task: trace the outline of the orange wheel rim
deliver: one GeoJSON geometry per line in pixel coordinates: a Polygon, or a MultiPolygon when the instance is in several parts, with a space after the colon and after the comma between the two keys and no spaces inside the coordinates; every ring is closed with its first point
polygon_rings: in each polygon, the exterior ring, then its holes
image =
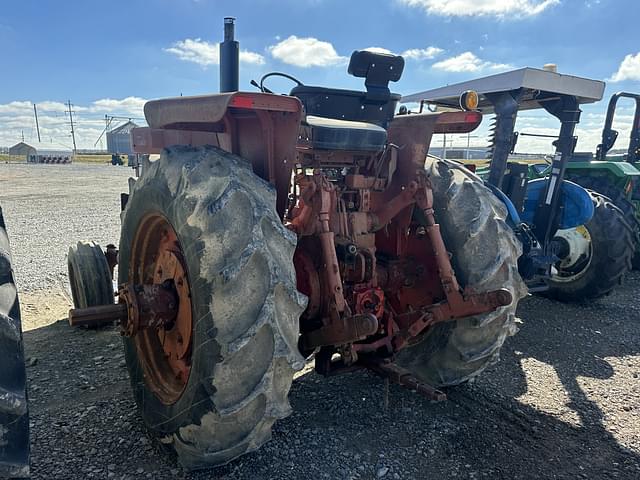
{"type": "Polygon", "coordinates": [[[149,387],[164,404],[173,404],[180,398],[186,387],[191,369],[192,341],[192,311],[190,285],[182,246],[174,229],[164,215],[156,212],[143,217],[135,234],[132,248],[129,277],[129,282],[136,284],[161,284],[168,280],[173,281],[179,298],[178,313],[174,324],[162,328],[141,330],[134,336],[138,357],[145,374],[145,381],[149,387]]]}

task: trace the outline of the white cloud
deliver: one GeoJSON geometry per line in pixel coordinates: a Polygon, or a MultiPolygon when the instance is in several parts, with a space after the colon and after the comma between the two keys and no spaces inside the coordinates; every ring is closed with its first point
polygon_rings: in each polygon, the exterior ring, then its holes
{"type": "Polygon", "coordinates": [[[292,35],[287,38],[274,45],[268,47],[268,50],[274,58],[287,64],[305,68],[308,67],[323,67],[346,64],[348,58],[338,55],[332,44],[312,37],[300,38],[294,35],[292,35]]]}
{"type": "Polygon", "coordinates": [[[143,107],[147,100],[139,97],[130,96],[123,99],[115,99],[107,98],[94,101],[89,111],[104,113],[129,114],[133,116],[143,117],[143,107]]]}
{"type": "Polygon", "coordinates": [[[440,48],[432,46],[422,49],[415,48],[404,51],[401,55],[407,59],[418,60],[432,59],[441,54],[444,50],[440,48]]]}
{"type": "Polygon", "coordinates": [[[449,72],[476,72],[487,69],[494,70],[500,70],[512,68],[510,65],[490,62],[481,59],[471,52],[467,51],[459,55],[437,62],[432,65],[432,68],[449,72]]]}
{"type": "Polygon", "coordinates": [[[395,55],[395,53],[385,48],[381,47],[368,47],[363,50],[368,51],[375,53],[381,53],[386,54],[395,55]]]}
{"type": "MultiPolygon", "coordinates": [[[[68,109],[67,104],[61,102],[53,101],[44,101],[37,104],[38,111],[64,111],[68,109]]],[[[80,111],[85,109],[85,107],[77,106],[73,105],[73,109],[76,111],[80,111]]]]}
{"type": "MultiPolygon", "coordinates": [[[[42,142],[38,142],[32,101],[24,100],[0,104],[0,146],[10,146],[22,140],[23,133],[26,142],[37,147],[53,149],[71,148],[71,141],[69,121],[66,103],[59,101],[41,101],[37,102],[39,125],[42,142]]],[[[142,98],[133,96],[120,99],[107,98],[99,99],[84,105],[73,104],[75,133],[78,148],[85,149],[100,148],[100,143],[94,145],[105,127],[104,115],[116,115],[135,117],[134,121],[139,124],[144,124],[143,118],[143,106],[146,100],[142,98]]],[[[113,120],[112,126],[116,126],[126,120],[113,120]]],[[[102,137],[102,147],[106,146],[102,137]]]]}
{"type": "Polygon", "coordinates": [[[559,3],[561,0],[397,0],[402,4],[412,7],[416,7],[421,8],[429,14],[445,16],[493,16],[503,18],[518,18],[534,16],[539,14],[548,8],[559,3]]]}
{"type": "Polygon", "coordinates": [[[28,111],[33,109],[33,104],[28,101],[13,101],[6,104],[0,104],[0,114],[16,114],[21,112],[28,111]]]}
{"type": "MultiPolygon", "coordinates": [[[[431,59],[443,52],[444,50],[440,48],[432,46],[430,46],[424,49],[414,48],[406,50],[399,54],[406,59],[415,60],[422,60],[431,59]]],[[[398,54],[387,49],[382,47],[368,47],[363,50],[379,53],[383,53],[387,54],[398,55],[398,54]]]]}
{"type": "Polygon", "coordinates": [[[630,54],[626,55],[617,70],[608,81],[615,82],[630,80],[640,81],[640,52],[634,55],[630,54]]]}
{"type": "Polygon", "coordinates": [[[204,66],[219,64],[219,51],[218,44],[214,44],[201,40],[200,38],[192,39],[187,38],[187,39],[175,42],[172,47],[164,49],[167,52],[176,55],[179,59],[195,63],[204,66]]]}
{"type": "Polygon", "coordinates": [[[248,64],[261,65],[265,65],[265,60],[262,55],[258,53],[245,50],[240,50],[239,57],[240,61],[248,64]]]}
{"type": "MultiPolygon", "coordinates": [[[[164,49],[167,52],[176,55],[179,59],[195,63],[204,67],[219,64],[219,43],[214,43],[208,42],[199,38],[193,39],[187,39],[175,42],[171,47],[164,49]]],[[[246,63],[260,65],[265,63],[264,57],[258,53],[245,50],[240,50],[240,61],[246,63]]]]}

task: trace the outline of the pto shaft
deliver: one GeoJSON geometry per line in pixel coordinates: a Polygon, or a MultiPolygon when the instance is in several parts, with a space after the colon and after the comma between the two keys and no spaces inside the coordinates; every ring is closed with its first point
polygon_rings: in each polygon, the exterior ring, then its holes
{"type": "Polygon", "coordinates": [[[71,309],[69,312],[69,324],[74,327],[82,326],[91,328],[110,323],[123,321],[127,319],[127,306],[124,304],[113,304],[77,309],[71,309]]]}

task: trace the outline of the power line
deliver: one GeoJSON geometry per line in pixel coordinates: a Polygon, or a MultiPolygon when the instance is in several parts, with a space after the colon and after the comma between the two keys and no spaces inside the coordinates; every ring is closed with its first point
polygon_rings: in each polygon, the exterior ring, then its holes
{"type": "Polygon", "coordinates": [[[115,117],[109,117],[109,116],[105,114],[104,121],[105,119],[105,127],[98,138],[94,144],[94,148],[98,143],[106,132],[107,134],[110,125],[115,117]]]}

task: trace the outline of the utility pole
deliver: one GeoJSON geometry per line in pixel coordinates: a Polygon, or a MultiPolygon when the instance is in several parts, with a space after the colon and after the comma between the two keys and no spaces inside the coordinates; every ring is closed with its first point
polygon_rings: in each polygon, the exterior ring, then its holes
{"type": "Polygon", "coordinates": [[[443,134],[443,145],[442,158],[445,159],[446,159],[446,134],[447,133],[443,134]]]}
{"type": "Polygon", "coordinates": [[[25,131],[21,130],[21,134],[22,142],[24,142],[24,132],[25,131]]]}
{"type": "Polygon", "coordinates": [[[37,133],[38,137],[38,141],[40,144],[41,140],[40,134],[39,127],[37,112],[37,108],[35,102],[33,106],[34,108],[34,113],[36,125],[37,133]]]}
{"type": "Polygon", "coordinates": [[[74,129],[72,105],[70,101],[69,99],[67,104],[69,109],[68,111],[70,120],[71,132],[73,143],[73,153],[75,156],[77,150],[75,137],[75,133],[74,129]]]}
{"type": "MultiPolygon", "coordinates": [[[[109,119],[107,114],[105,114],[105,128],[104,133],[106,134],[108,133],[109,125],[109,119]]],[[[102,134],[99,138],[100,144],[100,148],[103,149],[102,134]]],[[[107,148],[108,150],[108,146],[107,144],[107,148]]]]}
{"type": "Polygon", "coordinates": [[[470,148],[470,138],[478,138],[478,136],[476,135],[471,135],[469,132],[467,135],[467,143],[465,159],[469,160],[470,148]]]}

